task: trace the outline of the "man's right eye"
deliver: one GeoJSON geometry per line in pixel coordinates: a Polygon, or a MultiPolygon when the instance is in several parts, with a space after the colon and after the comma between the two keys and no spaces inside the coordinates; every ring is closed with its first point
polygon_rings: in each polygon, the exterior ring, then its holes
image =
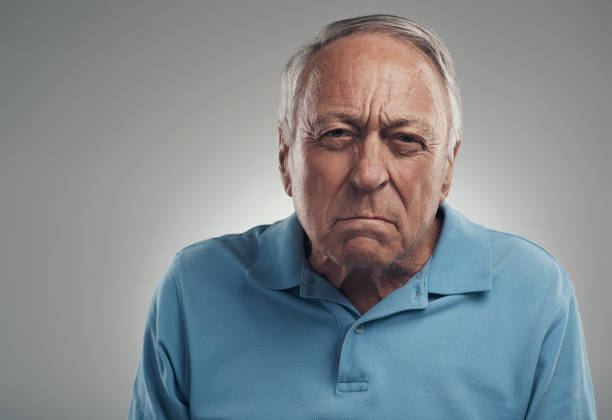
{"type": "Polygon", "coordinates": [[[324,132],[319,138],[319,144],[323,147],[334,150],[340,150],[346,148],[352,144],[354,135],[348,130],[337,128],[339,129],[334,129],[324,132]]]}
{"type": "Polygon", "coordinates": [[[348,135],[348,132],[339,128],[338,129],[330,131],[329,134],[333,137],[340,137],[348,135]]]}
{"type": "Polygon", "coordinates": [[[346,137],[350,136],[350,134],[347,130],[341,129],[333,129],[335,130],[331,130],[325,133],[324,136],[328,135],[335,138],[346,137]]]}

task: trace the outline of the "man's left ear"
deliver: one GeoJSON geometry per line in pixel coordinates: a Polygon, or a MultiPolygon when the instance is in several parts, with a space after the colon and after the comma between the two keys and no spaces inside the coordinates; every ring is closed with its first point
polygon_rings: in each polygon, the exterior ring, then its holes
{"type": "Polygon", "coordinates": [[[290,174],[288,169],[289,147],[285,141],[283,137],[282,131],[280,126],[278,130],[279,134],[279,168],[284,189],[286,193],[289,197],[292,197],[292,193],[291,182],[290,174]]]}
{"type": "Polygon", "coordinates": [[[442,186],[440,199],[439,204],[443,203],[449,195],[453,176],[454,170],[454,164],[461,142],[460,138],[455,144],[453,152],[453,156],[448,158],[444,177],[445,177],[444,182],[442,186]]]}

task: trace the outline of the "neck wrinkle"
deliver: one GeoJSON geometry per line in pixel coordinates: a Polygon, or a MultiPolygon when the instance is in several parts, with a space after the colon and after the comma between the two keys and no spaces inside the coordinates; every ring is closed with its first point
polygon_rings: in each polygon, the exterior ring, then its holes
{"type": "Polygon", "coordinates": [[[366,310],[397,289],[403,286],[422,269],[429,259],[434,250],[441,232],[442,222],[437,216],[419,244],[418,251],[413,255],[409,252],[399,258],[397,262],[387,267],[379,268],[367,268],[345,267],[338,265],[327,256],[316,252],[307,238],[305,248],[307,252],[307,258],[313,269],[344,294],[351,303],[363,314],[362,308],[366,310]]]}

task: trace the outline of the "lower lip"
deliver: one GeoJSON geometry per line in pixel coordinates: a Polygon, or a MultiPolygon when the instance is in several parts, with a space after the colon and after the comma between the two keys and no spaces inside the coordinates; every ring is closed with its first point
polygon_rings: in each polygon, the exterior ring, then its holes
{"type": "Polygon", "coordinates": [[[338,221],[343,222],[349,222],[353,221],[364,222],[385,223],[391,224],[392,223],[384,219],[374,218],[356,217],[354,218],[341,219],[338,221]]]}

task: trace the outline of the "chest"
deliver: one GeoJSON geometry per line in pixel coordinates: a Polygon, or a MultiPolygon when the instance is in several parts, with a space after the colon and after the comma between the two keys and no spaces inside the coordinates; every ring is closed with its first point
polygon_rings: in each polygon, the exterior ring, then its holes
{"type": "Polygon", "coordinates": [[[190,402],[194,418],[340,418],[412,418],[453,416],[460,418],[499,418],[502,413],[510,418],[521,418],[527,405],[537,356],[537,341],[527,330],[489,309],[486,302],[470,301],[461,296],[448,296],[430,303],[425,309],[406,311],[364,322],[340,305],[322,300],[297,300],[281,305],[272,303],[233,312],[215,320],[202,311],[197,333],[190,334],[190,402]]]}

